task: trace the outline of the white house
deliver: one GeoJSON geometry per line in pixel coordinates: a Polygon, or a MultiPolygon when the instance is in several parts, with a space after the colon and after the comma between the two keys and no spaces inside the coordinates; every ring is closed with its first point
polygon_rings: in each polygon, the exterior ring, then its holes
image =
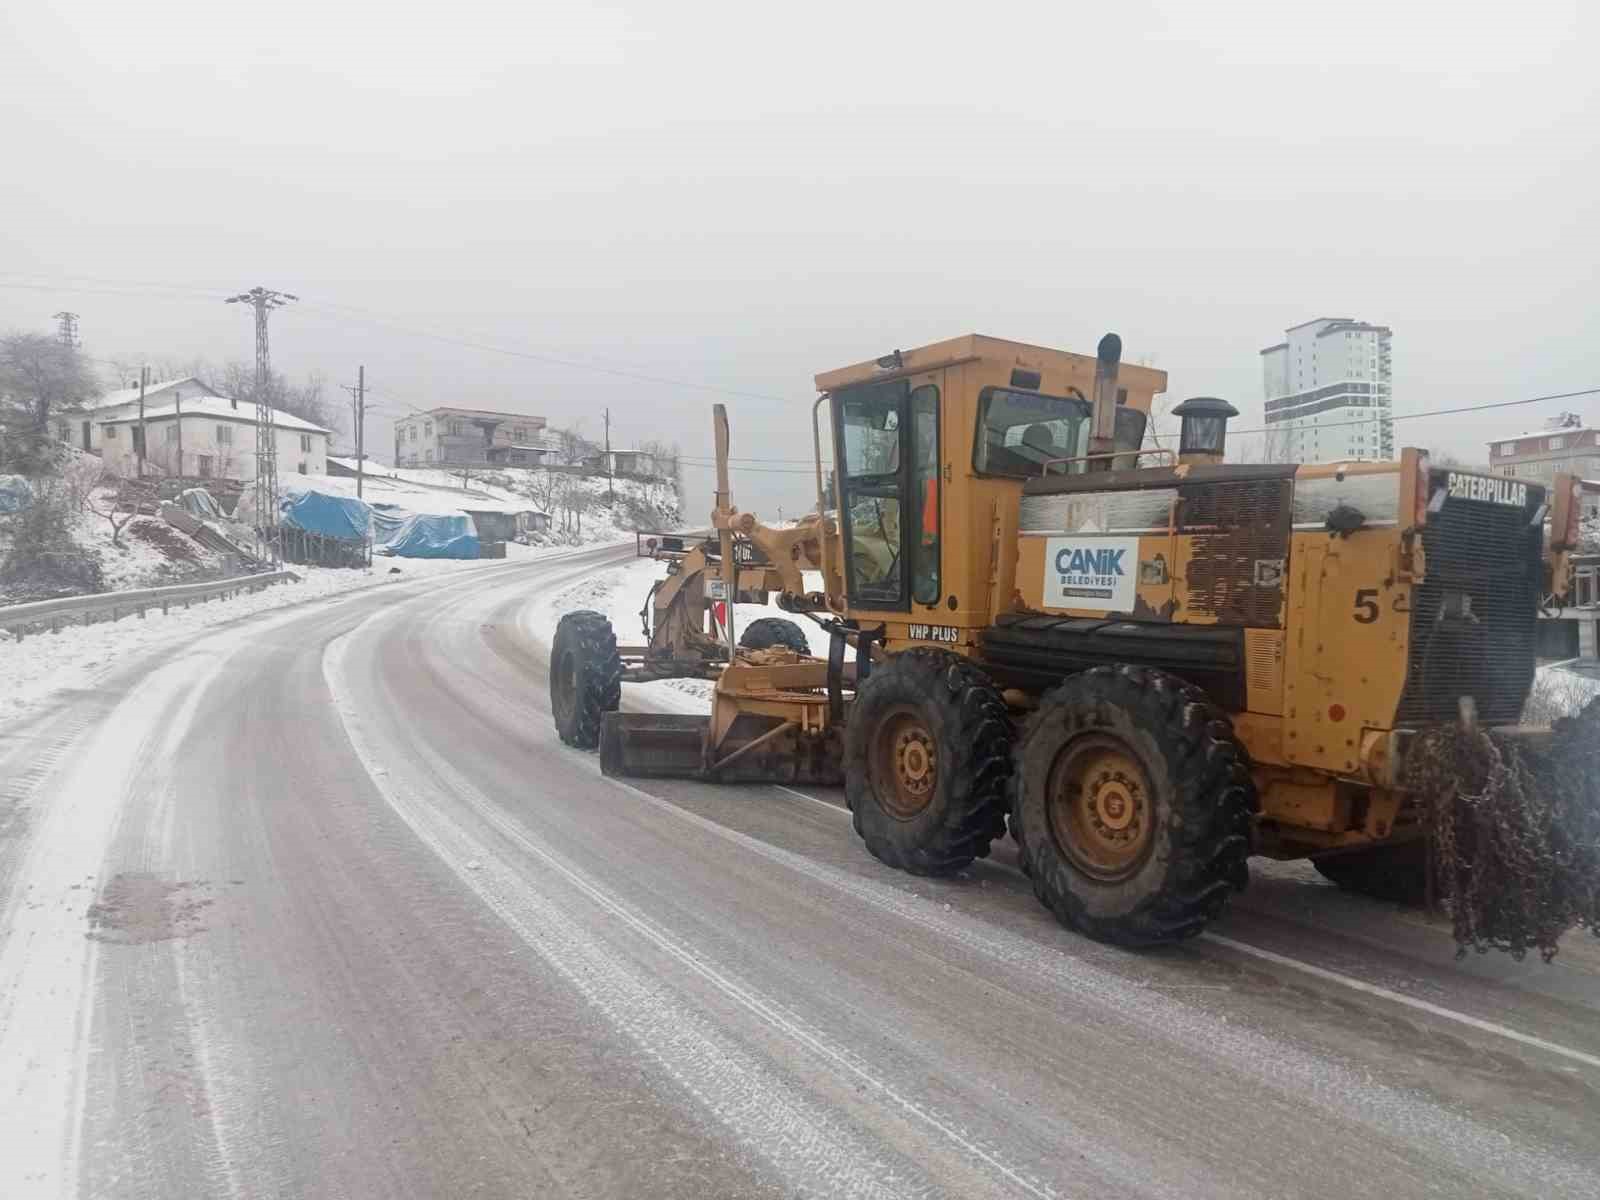
{"type": "MultiPolygon", "coordinates": [[[[144,422],[144,466],[146,475],[253,480],[256,472],[256,406],[208,394],[152,406],[147,389],[144,422]]],[[[278,474],[326,475],[330,431],[286,412],[273,409],[278,474]]],[[[135,413],[97,420],[102,458],[107,469],[125,477],[136,476],[139,470],[140,424],[135,403],[135,413]]]]}
{"type": "MultiPolygon", "coordinates": [[[[60,440],[85,451],[98,452],[102,450],[100,425],[127,416],[137,416],[139,404],[139,387],[117,389],[89,403],[81,413],[58,419],[56,433],[60,440]]],[[[147,412],[153,408],[218,394],[196,377],[189,376],[146,384],[145,403],[147,412]]]]}

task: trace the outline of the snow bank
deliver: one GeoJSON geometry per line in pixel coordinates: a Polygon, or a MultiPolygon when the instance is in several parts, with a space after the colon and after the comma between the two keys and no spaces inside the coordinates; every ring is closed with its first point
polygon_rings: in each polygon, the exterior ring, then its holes
{"type": "Polygon", "coordinates": [[[125,617],[118,622],[66,627],[56,634],[36,634],[17,642],[0,630],[0,678],[7,684],[0,698],[0,724],[40,708],[62,691],[93,687],[106,671],[136,654],[189,640],[201,629],[260,612],[309,601],[322,600],[373,587],[465,571],[502,569],[515,562],[554,556],[562,551],[511,545],[505,561],[429,560],[379,560],[369,571],[292,566],[303,577],[299,583],[278,584],[230,599],[197,603],[190,609],[174,607],[166,617],[155,609],[145,618],[125,617]]]}

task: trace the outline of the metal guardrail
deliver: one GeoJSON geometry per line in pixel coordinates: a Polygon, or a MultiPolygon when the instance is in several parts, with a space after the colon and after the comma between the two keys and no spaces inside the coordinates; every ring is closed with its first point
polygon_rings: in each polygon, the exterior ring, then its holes
{"type": "Polygon", "coordinates": [[[0,628],[8,629],[19,641],[28,633],[42,627],[54,631],[78,618],[86,625],[94,623],[98,617],[114,621],[123,615],[136,614],[143,619],[148,609],[159,608],[165,615],[174,604],[187,608],[195,602],[227,597],[242,591],[255,591],[279,582],[299,581],[300,576],[288,569],[271,572],[197,583],[145,589],[128,590],[34,602],[0,608],[0,628]]]}

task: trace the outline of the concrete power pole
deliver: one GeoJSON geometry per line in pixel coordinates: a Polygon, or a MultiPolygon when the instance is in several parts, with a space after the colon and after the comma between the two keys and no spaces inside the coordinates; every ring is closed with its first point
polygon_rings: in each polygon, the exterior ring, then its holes
{"type": "Polygon", "coordinates": [[[145,397],[149,371],[148,366],[141,366],[139,405],[139,422],[137,433],[138,478],[142,480],[145,475],[145,462],[147,450],[146,441],[145,408],[145,397]]]}
{"type": "MultiPolygon", "coordinates": [[[[352,404],[355,446],[357,462],[357,498],[363,497],[364,450],[364,364],[358,368],[358,383],[353,387],[344,384],[345,390],[352,393],[352,404]]],[[[399,457],[397,452],[396,463],[399,457]]]]}
{"type": "Polygon", "coordinates": [[[258,287],[227,298],[226,303],[245,303],[251,305],[255,318],[256,348],[255,376],[256,428],[256,474],[254,484],[257,526],[271,561],[275,564],[280,561],[277,534],[278,515],[277,508],[276,436],[270,399],[270,360],[268,334],[268,319],[272,311],[298,299],[294,294],[258,287]]]}
{"type": "Polygon", "coordinates": [[[609,408],[605,408],[604,413],[605,437],[605,462],[608,479],[608,506],[614,506],[614,484],[610,438],[609,433],[609,408]]]}

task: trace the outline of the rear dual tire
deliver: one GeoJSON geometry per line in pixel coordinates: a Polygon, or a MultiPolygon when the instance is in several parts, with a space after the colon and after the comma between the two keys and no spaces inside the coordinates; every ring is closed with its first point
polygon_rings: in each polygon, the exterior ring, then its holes
{"type": "Polygon", "coordinates": [[[1129,946],[1149,945],[1195,937],[1220,912],[1229,894],[1246,886],[1255,790],[1225,716],[1199,690],[1164,672],[1132,667],[1099,667],[1073,676],[1044,696],[1015,751],[1012,829],[1037,896],[1064,924],[1100,941],[1129,946]]]}

